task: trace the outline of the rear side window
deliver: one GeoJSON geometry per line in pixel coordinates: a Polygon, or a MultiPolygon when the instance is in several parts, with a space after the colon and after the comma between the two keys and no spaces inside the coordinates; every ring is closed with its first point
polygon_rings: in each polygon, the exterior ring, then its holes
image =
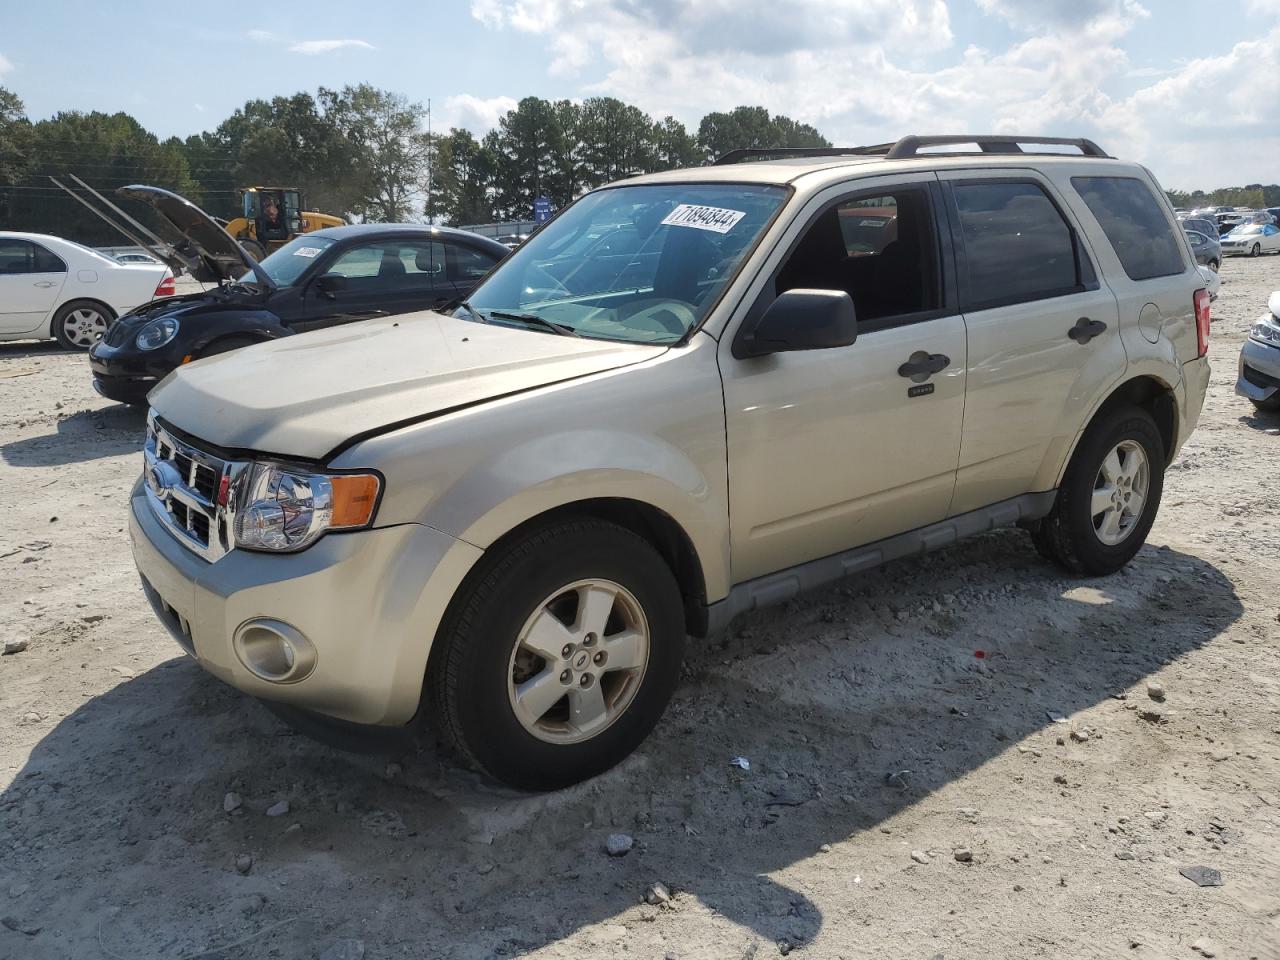
{"type": "Polygon", "coordinates": [[[1083,288],[1093,275],[1087,264],[1082,271],[1073,231],[1039,184],[1024,181],[974,182],[959,181],[952,185],[962,239],[967,282],[966,309],[974,310],[1068,294],[1083,288]]]}
{"type": "Polygon", "coordinates": [[[1128,277],[1136,281],[1179,274],[1185,269],[1184,260],[1176,237],[1163,209],[1146,184],[1137,178],[1111,177],[1074,177],[1071,182],[1098,221],[1116,253],[1128,277]]]}
{"type": "Polygon", "coordinates": [[[464,245],[459,244],[453,246],[455,257],[455,275],[453,279],[463,282],[471,282],[485,276],[497,261],[497,258],[464,245]]]}
{"type": "Polygon", "coordinates": [[[66,272],[66,265],[60,257],[38,244],[32,244],[34,269],[34,273],[57,273],[66,272]]]}

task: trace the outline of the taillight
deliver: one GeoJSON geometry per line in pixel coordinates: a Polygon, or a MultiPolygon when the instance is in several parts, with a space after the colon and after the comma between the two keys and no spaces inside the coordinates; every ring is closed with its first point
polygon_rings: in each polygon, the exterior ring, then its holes
{"type": "Polygon", "coordinates": [[[155,298],[170,297],[176,295],[176,282],[174,277],[171,272],[166,271],[165,275],[155,289],[153,296],[155,298]]]}
{"type": "Polygon", "coordinates": [[[1207,354],[1210,335],[1211,316],[1210,297],[1208,291],[1203,288],[1195,292],[1193,300],[1195,310],[1198,352],[1196,357],[1203,357],[1207,354]]]}

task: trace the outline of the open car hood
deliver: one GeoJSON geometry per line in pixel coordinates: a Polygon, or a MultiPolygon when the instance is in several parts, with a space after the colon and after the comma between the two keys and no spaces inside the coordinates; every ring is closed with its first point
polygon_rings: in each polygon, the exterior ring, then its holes
{"type": "Polygon", "coordinates": [[[231,236],[205,212],[181,196],[164,189],[147,185],[130,185],[117,188],[117,195],[147,203],[160,215],[159,234],[170,246],[172,253],[166,260],[175,273],[181,268],[200,282],[216,282],[236,280],[251,271],[265,289],[274,289],[275,285],[270,278],[231,236]]]}

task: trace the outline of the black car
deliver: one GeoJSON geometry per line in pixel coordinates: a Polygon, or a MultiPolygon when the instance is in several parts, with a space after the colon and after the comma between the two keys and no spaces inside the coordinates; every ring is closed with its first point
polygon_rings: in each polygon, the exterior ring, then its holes
{"type": "Polygon", "coordinates": [[[138,405],[158,381],[181,364],[266,340],[375,317],[443,307],[466,296],[481,278],[511,251],[498,242],[463,231],[419,225],[358,225],[329,228],[301,235],[258,263],[199,208],[177,195],[152,187],[127,187],[119,192],[152,205],[164,220],[165,233],[175,239],[171,266],[219,286],[206,292],[154,301],[118,319],[89,353],[95,391],[110,399],[138,405]]]}

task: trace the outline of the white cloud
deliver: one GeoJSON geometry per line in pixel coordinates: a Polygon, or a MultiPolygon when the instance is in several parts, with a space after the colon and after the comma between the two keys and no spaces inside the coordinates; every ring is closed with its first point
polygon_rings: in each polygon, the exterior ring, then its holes
{"type": "MultiPolygon", "coordinates": [[[[552,52],[546,72],[559,79],[567,96],[613,95],[658,117],[671,114],[694,126],[705,113],[753,103],[815,125],[836,144],[875,143],[909,133],[1015,133],[1095,137],[1110,153],[1146,163],[1170,186],[1201,187],[1275,179],[1273,157],[1279,156],[1280,98],[1270,95],[1271,78],[1280,75],[1275,31],[1214,58],[1135,69],[1125,50],[1128,34],[1151,14],[1137,0],[975,0],[988,16],[1005,21],[1023,35],[1006,49],[955,48],[946,6],[941,0],[700,0],[472,0],[471,15],[485,27],[538,35],[552,52]],[[1246,139],[1248,150],[1223,148],[1246,139]]],[[[469,114],[479,130],[501,111],[475,109],[469,114]]],[[[1280,8],[1280,0],[1248,0],[1256,12],[1280,8]]]]}
{"type": "Polygon", "coordinates": [[[316,55],[326,53],[345,48],[355,48],[371,50],[378,49],[371,44],[361,39],[328,39],[324,40],[312,40],[295,42],[289,46],[288,51],[308,55],[316,55]]]}
{"type": "Polygon", "coordinates": [[[1151,15],[1137,0],[975,0],[984,12],[998,16],[1015,27],[1028,30],[1066,30],[1081,29],[1104,21],[1128,25],[1151,15]]]}
{"type": "Polygon", "coordinates": [[[1,76],[13,70],[14,66],[11,61],[6,58],[3,54],[0,54],[0,76],[1,76]]]}
{"type": "Polygon", "coordinates": [[[456,127],[468,130],[478,137],[497,126],[499,118],[517,106],[517,101],[508,95],[484,99],[469,95],[460,95],[447,98],[438,114],[438,119],[435,125],[440,130],[456,127]]]}
{"type": "Polygon", "coordinates": [[[247,36],[252,40],[256,42],[272,42],[277,39],[276,35],[269,31],[258,29],[252,29],[247,32],[247,36]]]}

